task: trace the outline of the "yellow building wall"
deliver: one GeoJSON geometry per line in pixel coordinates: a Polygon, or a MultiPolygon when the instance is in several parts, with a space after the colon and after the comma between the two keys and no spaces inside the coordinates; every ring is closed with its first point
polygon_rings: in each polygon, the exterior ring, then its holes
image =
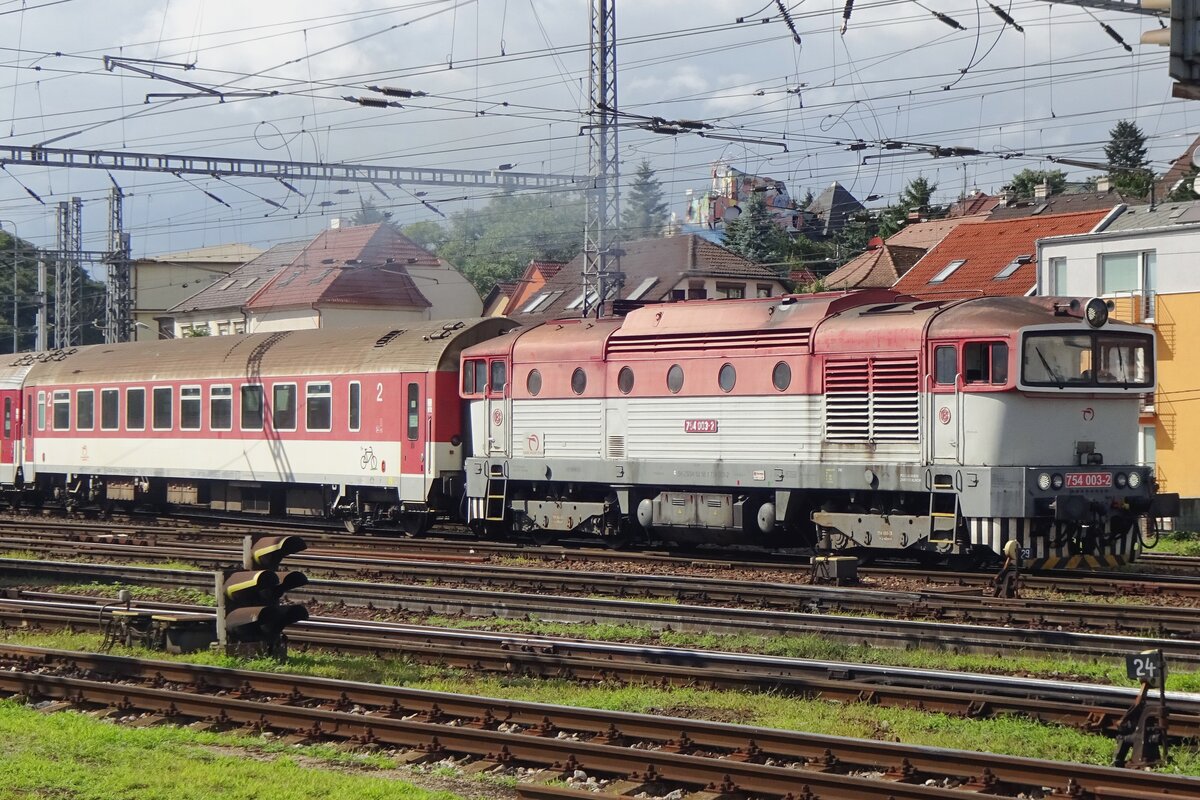
{"type": "Polygon", "coordinates": [[[1161,294],[1156,297],[1155,318],[1158,375],[1155,398],[1156,456],[1157,475],[1163,491],[1179,493],[1185,499],[1183,514],[1184,519],[1200,515],[1199,503],[1187,503],[1186,499],[1200,498],[1200,293],[1161,294]]]}

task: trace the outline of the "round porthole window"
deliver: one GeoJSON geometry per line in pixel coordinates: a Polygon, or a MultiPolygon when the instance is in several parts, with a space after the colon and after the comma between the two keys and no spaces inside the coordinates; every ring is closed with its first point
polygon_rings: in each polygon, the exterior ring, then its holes
{"type": "Polygon", "coordinates": [[[779,391],[784,391],[788,389],[791,383],[792,375],[790,366],[785,362],[779,362],[774,366],[772,377],[774,387],[779,391]]]}
{"type": "Polygon", "coordinates": [[[542,377],[539,370],[534,369],[529,372],[527,379],[527,389],[530,395],[536,396],[540,393],[542,386],[542,377]]]}
{"type": "Polygon", "coordinates": [[[581,368],[576,368],[572,374],[571,383],[571,390],[577,395],[582,395],[586,389],[587,383],[587,376],[585,371],[581,368]]]}
{"type": "Polygon", "coordinates": [[[736,370],[732,364],[726,363],[720,368],[718,378],[719,387],[722,391],[727,393],[732,391],[736,383],[736,370]]]}
{"type": "Polygon", "coordinates": [[[621,393],[627,395],[631,392],[634,386],[635,378],[633,371],[630,367],[626,366],[619,371],[618,378],[618,388],[621,393]]]}
{"type": "Polygon", "coordinates": [[[684,372],[682,367],[677,364],[673,364],[670,368],[667,374],[667,386],[669,391],[676,394],[680,392],[684,384],[684,372]]]}

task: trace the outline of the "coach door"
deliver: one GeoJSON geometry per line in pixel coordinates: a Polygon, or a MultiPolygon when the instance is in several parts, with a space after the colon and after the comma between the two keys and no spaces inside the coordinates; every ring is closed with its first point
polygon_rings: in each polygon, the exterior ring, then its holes
{"type": "Polygon", "coordinates": [[[929,362],[932,366],[928,384],[929,412],[927,417],[932,461],[936,463],[959,463],[960,444],[958,432],[961,428],[961,396],[959,390],[958,349],[953,343],[932,345],[929,362]]]}
{"type": "Polygon", "coordinates": [[[10,484],[14,481],[16,468],[20,460],[20,445],[21,439],[20,428],[18,424],[20,395],[17,390],[0,391],[0,408],[3,414],[2,438],[0,438],[0,482],[10,484]]]}
{"type": "Polygon", "coordinates": [[[425,410],[425,374],[405,375],[402,387],[403,399],[403,426],[401,450],[402,495],[407,499],[425,499],[425,475],[428,463],[427,458],[428,429],[425,410]]]}
{"type": "Polygon", "coordinates": [[[488,386],[486,395],[488,439],[487,448],[488,455],[502,455],[507,453],[510,422],[509,415],[510,407],[507,401],[508,389],[508,363],[503,357],[490,360],[488,386]]]}

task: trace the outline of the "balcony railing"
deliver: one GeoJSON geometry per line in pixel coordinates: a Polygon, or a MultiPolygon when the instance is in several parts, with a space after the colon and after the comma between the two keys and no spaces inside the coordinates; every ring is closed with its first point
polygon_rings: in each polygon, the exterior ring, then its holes
{"type": "Polygon", "coordinates": [[[1131,291],[1125,292],[1104,294],[1105,298],[1111,300],[1115,306],[1111,316],[1114,320],[1134,324],[1154,322],[1156,299],[1156,293],[1152,291],[1131,291]]]}

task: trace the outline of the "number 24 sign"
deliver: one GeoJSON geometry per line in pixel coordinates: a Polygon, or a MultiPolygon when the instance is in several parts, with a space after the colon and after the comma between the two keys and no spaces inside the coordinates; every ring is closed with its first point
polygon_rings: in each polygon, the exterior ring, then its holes
{"type": "Polygon", "coordinates": [[[1136,680],[1153,688],[1161,688],[1165,679],[1166,666],[1161,650],[1149,650],[1134,654],[1126,655],[1127,677],[1136,680]]]}

